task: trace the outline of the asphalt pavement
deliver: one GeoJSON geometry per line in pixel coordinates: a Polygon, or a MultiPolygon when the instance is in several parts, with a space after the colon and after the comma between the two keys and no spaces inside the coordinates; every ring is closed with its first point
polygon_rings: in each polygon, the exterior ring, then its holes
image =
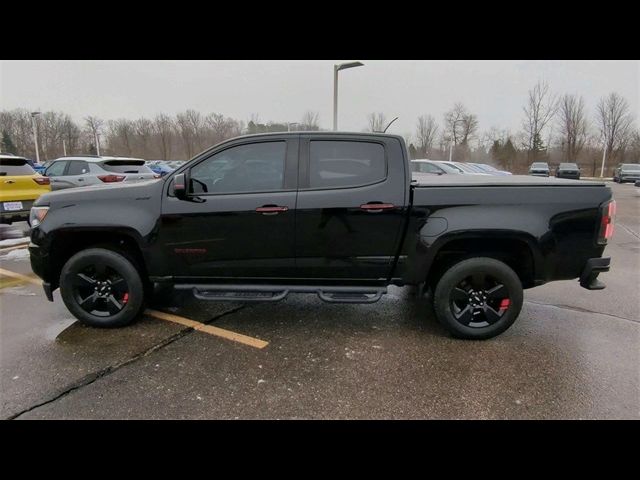
{"type": "Polygon", "coordinates": [[[371,305],[329,305],[312,296],[292,295],[277,304],[247,304],[200,302],[185,294],[169,295],[137,323],[125,328],[105,330],[82,326],[69,314],[56,291],[54,303],[46,301],[23,248],[0,247],[0,268],[13,276],[0,275],[0,418],[35,419],[251,419],[258,418],[329,419],[417,419],[450,418],[477,419],[640,418],[640,187],[612,184],[618,205],[617,227],[606,253],[612,257],[612,270],[600,277],[608,286],[604,291],[586,291],[575,281],[556,282],[526,291],[523,311],[513,327],[497,338],[486,341],[453,340],[435,320],[428,301],[416,298],[410,288],[393,288],[379,303],[371,305]]]}

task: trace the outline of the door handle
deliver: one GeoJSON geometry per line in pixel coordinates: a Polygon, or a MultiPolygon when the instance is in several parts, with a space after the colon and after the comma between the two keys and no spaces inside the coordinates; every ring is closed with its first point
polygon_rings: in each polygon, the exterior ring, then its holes
{"type": "Polygon", "coordinates": [[[256,208],[255,212],[265,215],[276,215],[281,212],[285,212],[289,210],[287,206],[266,205],[261,207],[256,208]]]}
{"type": "Polygon", "coordinates": [[[360,209],[366,211],[370,213],[376,213],[381,212],[385,210],[391,210],[396,208],[394,204],[377,202],[379,203],[372,202],[368,202],[370,203],[360,205],[360,209]]]}
{"type": "Polygon", "coordinates": [[[77,180],[81,182],[85,180],[83,178],[79,178],[79,179],[77,180]]]}

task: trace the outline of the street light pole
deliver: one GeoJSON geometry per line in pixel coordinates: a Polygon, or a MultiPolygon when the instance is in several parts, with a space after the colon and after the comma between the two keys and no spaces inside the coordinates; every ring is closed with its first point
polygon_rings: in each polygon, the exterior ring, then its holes
{"type": "Polygon", "coordinates": [[[32,125],[36,156],[36,162],[40,165],[39,152],[37,133],[37,123],[35,117],[41,114],[41,112],[37,111],[35,112],[31,112],[32,125]]]}
{"type": "Polygon", "coordinates": [[[338,100],[338,72],[344,69],[362,66],[364,66],[364,64],[360,62],[353,62],[347,63],[334,65],[334,87],[333,110],[333,130],[336,131],[337,130],[338,100]]]}
{"type": "Polygon", "coordinates": [[[604,170],[606,158],[607,146],[606,139],[605,141],[603,151],[602,164],[601,169],[600,178],[602,178],[604,174],[604,170]]]}
{"type": "Polygon", "coordinates": [[[95,134],[96,150],[98,156],[100,156],[100,147],[99,136],[99,132],[98,134],[96,130],[95,134]]]}

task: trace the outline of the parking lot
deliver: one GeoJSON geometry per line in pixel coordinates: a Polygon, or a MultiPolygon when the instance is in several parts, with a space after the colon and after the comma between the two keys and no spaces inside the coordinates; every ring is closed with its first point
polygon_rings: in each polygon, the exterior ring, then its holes
{"type": "Polygon", "coordinates": [[[206,303],[177,292],[149,310],[141,320],[127,328],[106,330],[83,327],[68,312],[56,291],[54,304],[47,301],[37,278],[32,274],[26,249],[11,247],[0,248],[0,329],[1,418],[34,419],[138,418],[151,419],[250,419],[259,418],[338,419],[368,418],[407,419],[461,418],[472,419],[640,418],[640,187],[611,184],[618,206],[616,232],[605,253],[613,258],[611,271],[600,278],[608,285],[603,291],[584,291],[576,281],[556,282],[526,291],[523,312],[513,327],[497,338],[481,342],[453,340],[435,320],[426,299],[417,299],[412,289],[391,287],[390,294],[374,305],[329,305],[312,296],[293,295],[276,304],[206,303]]]}

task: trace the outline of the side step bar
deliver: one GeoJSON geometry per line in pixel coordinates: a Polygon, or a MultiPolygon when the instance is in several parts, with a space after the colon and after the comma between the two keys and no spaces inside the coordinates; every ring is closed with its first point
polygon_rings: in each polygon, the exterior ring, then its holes
{"type": "Polygon", "coordinates": [[[386,287],[329,286],[279,285],[242,285],[220,284],[178,284],[173,287],[178,290],[191,290],[196,298],[202,300],[225,301],[251,301],[274,302],[284,299],[290,293],[316,293],[321,300],[331,303],[376,303],[387,291],[386,287]]]}

